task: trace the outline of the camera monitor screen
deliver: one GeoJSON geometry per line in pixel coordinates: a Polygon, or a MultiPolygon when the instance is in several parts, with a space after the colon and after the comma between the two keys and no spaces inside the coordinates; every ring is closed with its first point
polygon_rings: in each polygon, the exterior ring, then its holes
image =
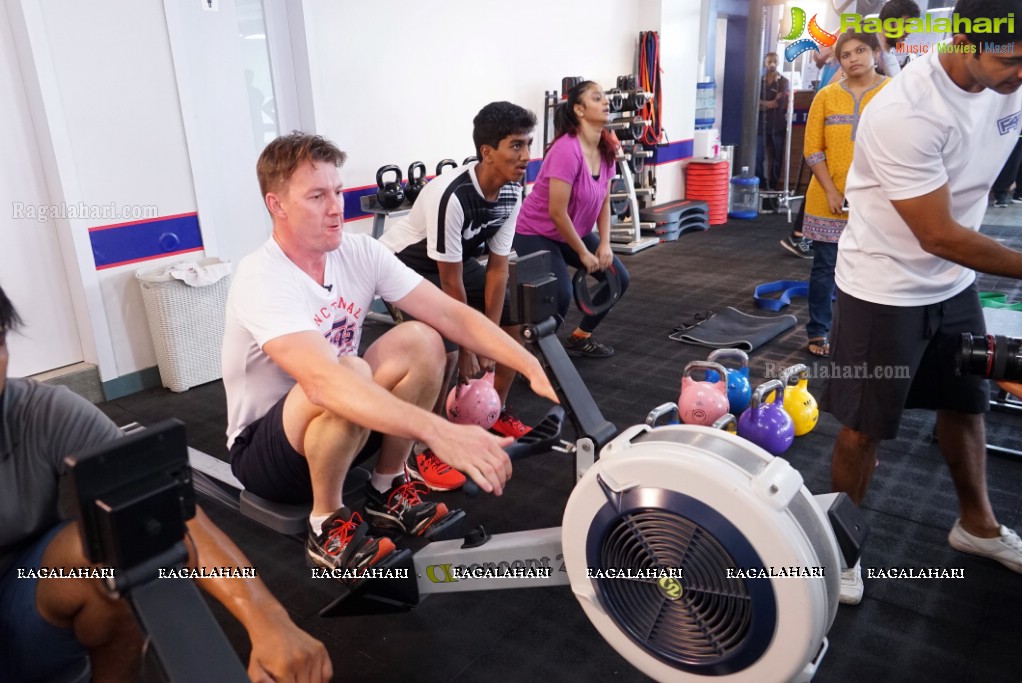
{"type": "Polygon", "coordinates": [[[166,551],[184,538],[184,522],[195,515],[195,501],[184,424],[174,419],[169,419],[120,439],[65,458],[75,513],[78,517],[86,555],[90,561],[112,567],[130,567],[166,551]]]}

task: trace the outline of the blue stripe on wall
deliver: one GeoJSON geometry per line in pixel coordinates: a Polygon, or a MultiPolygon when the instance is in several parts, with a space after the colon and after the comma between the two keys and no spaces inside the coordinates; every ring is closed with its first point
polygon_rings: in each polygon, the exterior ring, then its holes
{"type": "Polygon", "coordinates": [[[378,190],[377,186],[366,186],[368,187],[354,188],[344,191],[344,216],[346,221],[352,221],[371,216],[374,214],[364,212],[361,208],[361,197],[369,195],[375,195],[378,190]]]}
{"type": "Polygon", "coordinates": [[[178,253],[200,250],[203,246],[197,213],[189,213],[146,221],[133,222],[90,229],[89,234],[97,270],[104,268],[168,256],[178,253]]]}
{"type": "Polygon", "coordinates": [[[542,164],[542,159],[536,159],[529,162],[526,174],[526,182],[531,183],[535,181],[539,174],[540,168],[542,164]]]}
{"type": "Polygon", "coordinates": [[[690,139],[671,143],[665,146],[658,146],[653,148],[654,154],[652,161],[653,164],[662,164],[693,157],[694,141],[690,139]]]}

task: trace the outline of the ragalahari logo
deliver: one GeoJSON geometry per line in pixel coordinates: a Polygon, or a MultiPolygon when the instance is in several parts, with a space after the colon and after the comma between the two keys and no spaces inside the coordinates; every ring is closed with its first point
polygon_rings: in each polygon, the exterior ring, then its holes
{"type": "Polygon", "coordinates": [[[785,48],[784,54],[787,62],[792,62],[802,53],[812,50],[819,52],[820,47],[829,47],[835,44],[838,36],[821,28],[817,22],[817,15],[814,15],[806,25],[806,13],[801,7],[791,7],[791,14],[792,21],[790,32],[781,39],[787,41],[794,41],[785,48]],[[800,38],[807,30],[810,38],[800,38]]]}

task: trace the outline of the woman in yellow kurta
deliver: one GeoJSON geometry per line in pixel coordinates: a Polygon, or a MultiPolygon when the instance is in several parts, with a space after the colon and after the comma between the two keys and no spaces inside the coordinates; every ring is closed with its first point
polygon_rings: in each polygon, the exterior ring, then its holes
{"type": "Polygon", "coordinates": [[[874,71],[880,48],[876,35],[849,31],[839,37],[834,49],[846,78],[820,89],[812,102],[805,131],[804,154],[813,174],[807,193],[803,229],[804,236],[813,241],[813,266],[810,279],[808,299],[810,321],[806,326],[809,351],[818,356],[827,356],[829,352],[828,336],[832,319],[832,300],[834,289],[834,274],[838,239],[847,221],[847,207],[843,207],[846,176],[851,164],[856,130],[863,108],[890,80],[874,71]]]}

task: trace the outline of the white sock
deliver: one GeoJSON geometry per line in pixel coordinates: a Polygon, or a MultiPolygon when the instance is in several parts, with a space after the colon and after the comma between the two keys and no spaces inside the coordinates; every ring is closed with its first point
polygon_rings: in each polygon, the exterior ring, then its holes
{"type": "Polygon", "coordinates": [[[387,474],[374,470],[371,475],[370,483],[379,493],[384,493],[392,487],[394,479],[399,476],[404,476],[403,468],[397,472],[387,474]]]}
{"type": "Polygon", "coordinates": [[[322,533],[322,524],[332,515],[328,514],[318,515],[310,514],[309,521],[312,530],[315,535],[318,536],[322,533]]]}

